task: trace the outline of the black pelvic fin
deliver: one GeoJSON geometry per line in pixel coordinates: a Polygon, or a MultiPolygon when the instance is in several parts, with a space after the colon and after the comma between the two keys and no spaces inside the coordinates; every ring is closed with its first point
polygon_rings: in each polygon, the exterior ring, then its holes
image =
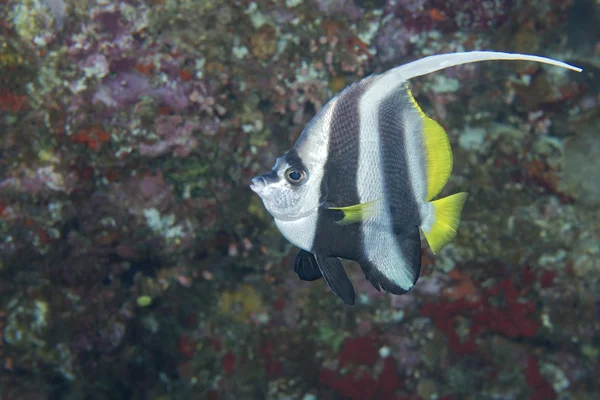
{"type": "Polygon", "coordinates": [[[353,286],[345,271],[341,261],[336,257],[332,257],[322,256],[318,254],[315,254],[315,258],[326,282],[335,294],[346,304],[353,305],[355,301],[355,294],[353,286]]]}
{"type": "Polygon", "coordinates": [[[421,258],[421,245],[418,226],[406,231],[396,233],[396,240],[400,247],[404,258],[397,260],[397,265],[378,265],[377,262],[373,262],[366,260],[360,260],[358,261],[365,274],[367,280],[379,291],[383,290],[390,293],[400,295],[406,293],[416,282],[420,274],[421,258]],[[386,276],[382,271],[390,268],[407,268],[411,276],[413,276],[411,287],[403,287],[386,276]]]}
{"type": "Polygon", "coordinates": [[[304,281],[313,281],[318,279],[323,276],[320,270],[316,260],[313,254],[304,250],[300,250],[297,255],[294,264],[294,270],[297,274],[299,278],[304,281]]]}

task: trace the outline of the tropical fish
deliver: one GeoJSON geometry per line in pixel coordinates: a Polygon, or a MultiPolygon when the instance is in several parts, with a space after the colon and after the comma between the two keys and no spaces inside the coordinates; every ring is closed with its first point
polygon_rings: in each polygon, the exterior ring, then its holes
{"type": "Polygon", "coordinates": [[[412,95],[408,83],[409,79],[461,64],[490,60],[522,60],[544,63],[577,71],[581,69],[562,62],[538,56],[484,51],[474,51],[430,56],[392,69],[382,74],[369,76],[349,86],[329,101],[308,124],[291,150],[277,159],[271,172],[253,179],[250,188],[260,196],[266,209],[274,218],[276,226],[285,238],[300,249],[295,260],[294,268],[300,279],[310,282],[323,277],[332,290],[345,304],[355,304],[355,291],[339,258],[357,261],[375,289],[403,295],[414,286],[420,273],[421,252],[420,227],[433,253],[438,252],[455,237],[467,193],[458,193],[434,201],[449,179],[453,162],[451,148],[446,132],[438,123],[425,115],[412,95]]]}

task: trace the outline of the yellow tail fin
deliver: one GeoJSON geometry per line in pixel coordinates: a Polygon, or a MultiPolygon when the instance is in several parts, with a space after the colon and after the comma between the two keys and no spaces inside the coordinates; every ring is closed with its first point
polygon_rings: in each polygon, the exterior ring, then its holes
{"type": "Polygon", "coordinates": [[[467,193],[461,192],[432,202],[434,213],[435,221],[429,232],[423,231],[433,253],[437,253],[455,237],[460,223],[460,217],[463,207],[468,195],[467,193]]]}

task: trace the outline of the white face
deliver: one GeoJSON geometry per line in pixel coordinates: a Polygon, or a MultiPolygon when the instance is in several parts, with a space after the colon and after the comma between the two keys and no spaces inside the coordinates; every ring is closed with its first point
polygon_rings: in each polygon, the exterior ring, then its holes
{"type": "Polygon", "coordinates": [[[292,150],[277,159],[275,165],[270,173],[253,178],[250,188],[260,196],[266,209],[277,221],[295,221],[306,217],[316,212],[318,208],[326,199],[321,187],[324,177],[324,169],[326,164],[328,151],[329,128],[336,99],[335,98],[328,102],[306,127],[292,150]]]}
{"type": "Polygon", "coordinates": [[[315,211],[322,202],[320,186],[323,166],[313,163],[304,163],[288,153],[278,158],[271,172],[267,174],[253,178],[250,188],[261,197],[266,209],[276,220],[291,221],[303,218],[315,211]]]}

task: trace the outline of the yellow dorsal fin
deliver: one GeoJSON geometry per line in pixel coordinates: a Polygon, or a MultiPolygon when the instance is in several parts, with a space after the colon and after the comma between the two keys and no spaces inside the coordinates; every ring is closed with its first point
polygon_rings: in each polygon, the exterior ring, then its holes
{"type": "Polygon", "coordinates": [[[423,232],[434,254],[440,250],[452,240],[456,235],[460,222],[460,217],[463,207],[468,195],[467,193],[462,192],[450,196],[433,201],[432,203],[434,211],[434,222],[427,233],[424,229],[423,232]]]}
{"type": "Polygon", "coordinates": [[[379,207],[380,201],[378,200],[374,200],[369,202],[343,207],[331,207],[328,209],[342,211],[344,215],[342,219],[336,222],[341,225],[349,225],[360,222],[376,214],[377,208],[379,207]]]}
{"type": "Polygon", "coordinates": [[[421,116],[423,121],[423,133],[426,152],[427,190],[427,196],[425,201],[429,201],[439,194],[449,179],[453,165],[453,160],[452,153],[448,137],[444,129],[434,120],[426,116],[414,98],[408,85],[406,89],[412,103],[421,116]]]}

